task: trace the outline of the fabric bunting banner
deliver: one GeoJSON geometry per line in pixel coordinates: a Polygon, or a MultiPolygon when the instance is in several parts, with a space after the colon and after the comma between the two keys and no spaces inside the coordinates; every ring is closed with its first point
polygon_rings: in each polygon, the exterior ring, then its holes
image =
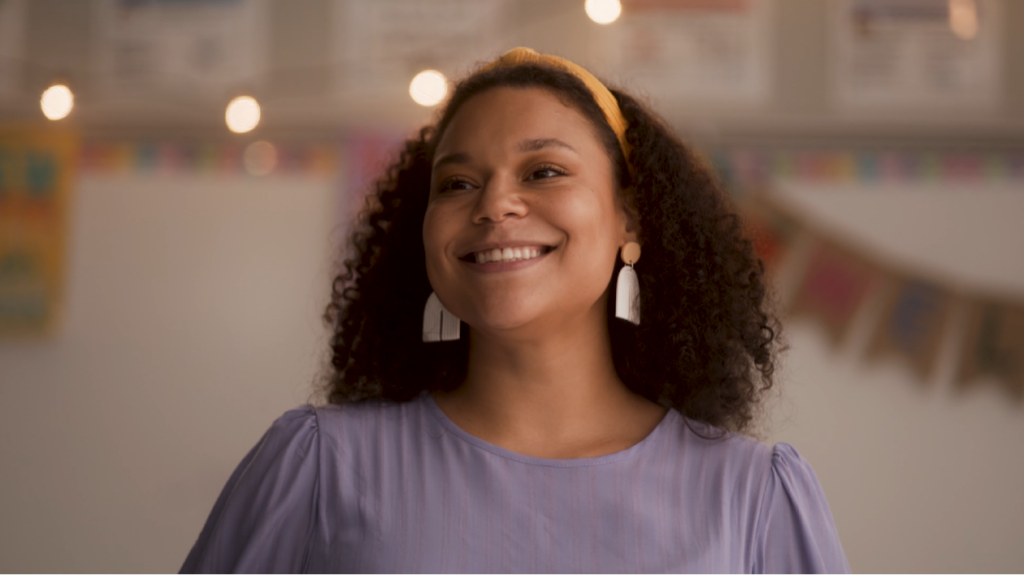
{"type": "Polygon", "coordinates": [[[871,361],[897,357],[914,372],[922,383],[933,381],[944,339],[951,334],[961,344],[955,378],[958,389],[967,390],[981,382],[994,381],[1015,400],[1024,404],[1024,298],[994,296],[896,266],[864,250],[857,249],[803,219],[798,212],[760,192],[744,198],[740,205],[745,229],[764,262],[786,316],[809,320],[822,326],[834,346],[846,342],[855,319],[865,314],[869,332],[863,359],[871,361]],[[963,310],[962,321],[953,321],[957,309],[963,310]]]}

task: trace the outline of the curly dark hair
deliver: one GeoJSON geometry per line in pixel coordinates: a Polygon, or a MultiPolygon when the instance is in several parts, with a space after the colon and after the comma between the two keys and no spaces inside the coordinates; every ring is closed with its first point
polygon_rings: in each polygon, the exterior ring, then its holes
{"type": "Polygon", "coordinates": [[[632,391],[690,418],[723,429],[745,432],[755,418],[763,393],[771,387],[780,324],[770,309],[763,264],[743,233],[738,216],[708,164],[667,129],[665,123],[628,94],[612,89],[628,125],[626,136],[630,151],[628,160],[589,89],[571,73],[547,65],[524,64],[478,72],[459,83],[436,124],[421,129],[377,182],[351,236],[351,253],[333,283],[332,297],[323,318],[333,330],[331,368],[323,388],[331,404],[376,399],[407,402],[425,391],[449,391],[461,385],[467,371],[468,339],[443,343],[422,343],[421,330],[424,304],[432,290],[426,272],[422,228],[429,193],[434,149],[456,112],[469,98],[496,87],[545,88],[590,120],[616,168],[619,192],[636,222],[644,257],[636,266],[641,288],[642,321],[638,327],[613,316],[614,298],[609,297],[608,325],[617,375],[632,391]]]}

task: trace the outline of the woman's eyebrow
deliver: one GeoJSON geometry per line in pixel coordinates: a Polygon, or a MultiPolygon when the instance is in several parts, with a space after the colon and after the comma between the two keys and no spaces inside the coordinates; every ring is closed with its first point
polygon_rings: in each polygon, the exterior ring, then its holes
{"type": "Polygon", "coordinates": [[[524,140],[519,143],[518,148],[520,152],[530,152],[540,150],[549,147],[561,147],[576,152],[575,148],[563,141],[556,138],[542,138],[538,139],[534,139],[524,140]]]}
{"type": "MultiPolygon", "coordinates": [[[[572,146],[565,142],[556,138],[539,138],[523,140],[519,143],[517,147],[519,151],[524,153],[536,151],[550,147],[560,147],[578,153],[572,146]]],[[[470,162],[470,154],[463,152],[457,152],[445,155],[436,160],[433,165],[434,169],[451,164],[464,164],[470,162]]]]}
{"type": "Polygon", "coordinates": [[[464,164],[469,162],[470,158],[469,154],[462,152],[456,152],[443,156],[435,161],[433,165],[433,169],[436,169],[442,166],[450,164],[464,164]]]}

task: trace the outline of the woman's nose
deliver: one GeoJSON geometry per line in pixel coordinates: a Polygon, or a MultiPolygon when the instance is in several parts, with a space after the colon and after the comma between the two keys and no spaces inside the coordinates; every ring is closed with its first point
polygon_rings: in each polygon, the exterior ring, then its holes
{"type": "Polygon", "coordinates": [[[522,217],[526,215],[528,209],[515,182],[508,178],[496,175],[488,180],[478,195],[476,204],[473,213],[473,223],[495,223],[511,217],[522,217]]]}

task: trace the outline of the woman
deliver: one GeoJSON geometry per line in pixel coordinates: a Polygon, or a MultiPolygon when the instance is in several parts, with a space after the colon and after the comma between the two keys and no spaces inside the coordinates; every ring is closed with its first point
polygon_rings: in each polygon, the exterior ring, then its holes
{"type": "Polygon", "coordinates": [[[787,444],[771,448],[737,433],[750,427],[761,395],[771,386],[777,330],[767,309],[762,268],[708,169],[632,96],[609,90],[585,70],[564,60],[519,48],[460,82],[436,125],[422,130],[386,173],[354,236],[356,255],[337,279],[327,318],[334,328],[330,405],[291,410],[276,422],[230,478],[182,571],[589,572],[792,572],[849,570],[823,493],[809,465],[787,444]]]}

